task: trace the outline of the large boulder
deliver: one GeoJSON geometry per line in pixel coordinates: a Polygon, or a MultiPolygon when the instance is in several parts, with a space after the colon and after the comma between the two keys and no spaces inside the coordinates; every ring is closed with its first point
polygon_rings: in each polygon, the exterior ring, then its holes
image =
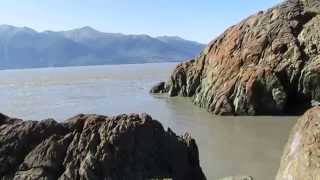
{"type": "Polygon", "coordinates": [[[288,0],[266,11],[261,11],[254,15],[229,28],[221,35],[211,42],[203,52],[196,58],[180,64],[176,67],[166,85],[160,86],[165,88],[159,90],[159,85],[156,92],[166,92],[171,96],[179,96],[191,97],[194,103],[215,114],[226,115],[264,115],[299,114],[311,107],[311,101],[320,101],[320,36],[318,31],[320,27],[320,0],[288,0]]]}
{"type": "Polygon", "coordinates": [[[10,118],[4,115],[0,114],[0,179],[5,180],[36,180],[40,179],[47,180],[57,180],[86,179],[90,180],[107,179],[117,180],[124,179],[140,180],[147,179],[159,179],[170,178],[180,180],[197,180],[206,179],[199,164],[198,148],[194,140],[187,133],[183,136],[178,136],[170,130],[165,131],[161,124],[146,114],[139,114],[121,115],[114,117],[109,117],[97,115],[79,115],[67,120],[63,123],[59,123],[51,119],[40,121],[24,121],[10,118]]]}
{"type": "Polygon", "coordinates": [[[316,180],[320,179],[320,107],[315,107],[306,112],[298,121],[292,131],[289,138],[288,142],[286,146],[281,160],[281,164],[277,175],[276,180],[316,180]]]}

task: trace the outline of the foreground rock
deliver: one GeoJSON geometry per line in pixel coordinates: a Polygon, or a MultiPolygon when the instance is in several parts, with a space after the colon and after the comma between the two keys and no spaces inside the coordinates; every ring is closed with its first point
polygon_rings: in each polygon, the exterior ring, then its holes
{"type": "Polygon", "coordinates": [[[249,17],[238,24],[229,28],[220,36],[210,43],[206,49],[195,59],[179,64],[174,71],[163,89],[155,88],[152,92],[167,92],[171,96],[179,96],[191,97],[194,103],[215,114],[226,115],[261,115],[294,114],[302,113],[311,106],[311,101],[320,102],[320,36],[319,32],[320,24],[320,0],[288,0],[266,11],[258,13],[249,17]]]}
{"type": "Polygon", "coordinates": [[[120,115],[115,117],[110,117],[95,115],[79,115],[68,120],[63,123],[58,123],[54,120],[34,121],[25,121],[10,118],[4,115],[0,114],[0,179],[5,180],[16,180],[21,179],[34,180],[42,179],[46,180],[97,179],[107,179],[118,180],[127,179],[148,179],[153,178],[157,179],[168,178],[180,180],[196,180],[206,179],[199,165],[198,149],[195,141],[187,134],[182,137],[176,136],[171,130],[165,131],[160,123],[152,119],[149,115],[143,114],[120,115]]]}
{"type": "Polygon", "coordinates": [[[305,113],[298,121],[291,133],[282,158],[280,168],[277,175],[276,180],[318,180],[320,177],[320,113],[320,107],[315,107],[305,113]]]}

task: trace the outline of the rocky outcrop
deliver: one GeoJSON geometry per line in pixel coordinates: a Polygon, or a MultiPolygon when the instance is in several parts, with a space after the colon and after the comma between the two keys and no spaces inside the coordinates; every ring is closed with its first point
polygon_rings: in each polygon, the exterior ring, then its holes
{"type": "Polygon", "coordinates": [[[282,156],[280,168],[277,175],[276,180],[318,180],[320,177],[320,127],[320,107],[315,107],[306,112],[298,121],[291,133],[287,144],[285,148],[283,156],[282,156]]]}
{"type": "Polygon", "coordinates": [[[10,118],[4,115],[0,114],[0,179],[5,180],[36,180],[41,179],[45,180],[96,179],[110,179],[114,180],[127,179],[157,179],[170,178],[180,180],[196,180],[206,179],[199,164],[198,150],[194,139],[187,134],[181,137],[175,135],[171,130],[165,131],[162,126],[158,121],[152,119],[149,115],[143,114],[120,115],[115,117],[110,117],[95,115],[79,115],[67,120],[63,123],[59,123],[51,119],[40,121],[23,121],[19,119],[10,118]]]}
{"type": "Polygon", "coordinates": [[[287,0],[279,5],[251,16],[237,24],[229,28],[221,35],[209,44],[205,50],[195,59],[179,64],[173,72],[163,89],[156,89],[153,93],[166,92],[171,96],[179,96],[191,97],[194,103],[205,108],[210,112],[221,115],[265,115],[288,114],[298,114],[303,112],[311,106],[311,101],[320,101],[320,36],[318,32],[320,25],[320,0],[287,0]]]}

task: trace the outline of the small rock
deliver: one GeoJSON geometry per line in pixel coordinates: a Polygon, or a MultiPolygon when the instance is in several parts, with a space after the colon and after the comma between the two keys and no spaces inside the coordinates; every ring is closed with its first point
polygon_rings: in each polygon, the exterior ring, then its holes
{"type": "Polygon", "coordinates": [[[150,93],[165,93],[165,82],[159,82],[158,84],[154,85],[150,91],[150,93]]]}

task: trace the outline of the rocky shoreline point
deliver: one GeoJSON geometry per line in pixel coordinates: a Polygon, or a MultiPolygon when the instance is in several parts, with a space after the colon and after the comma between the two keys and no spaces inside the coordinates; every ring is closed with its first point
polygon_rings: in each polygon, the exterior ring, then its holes
{"type": "Polygon", "coordinates": [[[314,104],[319,104],[320,98],[320,36],[319,32],[320,26],[320,0],[288,0],[266,11],[261,11],[254,15],[229,28],[225,32],[210,43],[197,58],[178,64],[167,82],[159,83],[151,89],[151,93],[167,93],[171,96],[178,96],[191,97],[194,104],[207,109],[210,113],[221,115],[291,115],[302,114],[314,104]]]}
{"type": "Polygon", "coordinates": [[[134,180],[155,179],[198,180],[205,180],[206,178],[199,164],[199,159],[198,148],[195,141],[190,135],[178,136],[169,129],[165,131],[162,125],[147,114],[136,114],[122,115],[111,117],[96,115],[86,115],[82,114],[69,119],[63,122],[59,123],[51,119],[40,121],[25,121],[13,118],[0,114],[0,180],[62,180],[81,179],[96,180],[100,179],[115,180],[130,179],[134,180]]]}

